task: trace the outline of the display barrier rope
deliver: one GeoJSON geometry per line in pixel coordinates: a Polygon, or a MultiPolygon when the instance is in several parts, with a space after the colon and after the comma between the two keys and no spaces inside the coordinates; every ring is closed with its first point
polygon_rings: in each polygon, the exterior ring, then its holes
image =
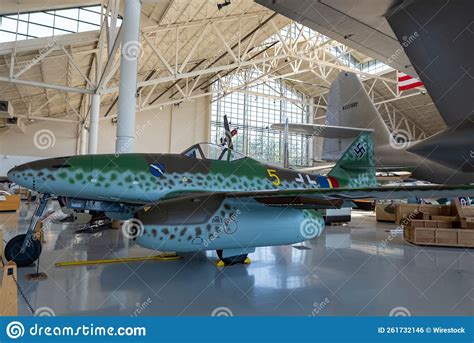
{"type": "Polygon", "coordinates": [[[28,300],[22,289],[19,284],[16,278],[12,275],[14,281],[16,285],[21,297],[28,307],[32,315],[35,315],[35,310],[31,304],[28,300]]]}

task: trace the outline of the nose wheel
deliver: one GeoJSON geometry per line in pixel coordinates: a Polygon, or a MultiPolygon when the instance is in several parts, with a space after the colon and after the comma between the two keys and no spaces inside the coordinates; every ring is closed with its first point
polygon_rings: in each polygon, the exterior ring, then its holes
{"type": "Polygon", "coordinates": [[[23,266],[27,266],[31,264],[38,259],[40,255],[42,250],[42,246],[40,241],[34,237],[31,238],[29,243],[25,244],[25,248],[22,252],[22,247],[24,243],[27,236],[26,234],[22,234],[16,236],[9,241],[5,247],[5,258],[9,261],[14,261],[19,267],[23,266]]]}
{"type": "Polygon", "coordinates": [[[14,261],[19,266],[26,266],[31,264],[39,258],[42,250],[42,246],[40,240],[34,233],[36,226],[43,214],[49,199],[49,194],[43,194],[40,199],[39,203],[31,220],[30,225],[26,233],[18,235],[11,239],[5,246],[5,258],[9,261],[14,261]]]}

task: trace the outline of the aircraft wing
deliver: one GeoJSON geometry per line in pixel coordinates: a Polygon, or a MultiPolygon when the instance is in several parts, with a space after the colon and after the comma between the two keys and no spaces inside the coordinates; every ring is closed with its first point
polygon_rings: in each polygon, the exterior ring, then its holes
{"type": "MultiPolygon", "coordinates": [[[[403,2],[402,0],[304,0],[297,1],[289,0],[254,0],[259,4],[296,21],[310,28],[344,44],[366,55],[370,56],[412,76],[416,77],[417,75],[414,69],[392,29],[385,19],[385,14],[395,6],[403,2]]],[[[427,1],[421,1],[425,6],[427,1]]],[[[423,29],[417,28],[418,33],[423,29]]]]}
{"type": "MultiPolygon", "coordinates": [[[[319,124],[300,124],[288,123],[288,131],[291,132],[313,136],[328,138],[353,138],[357,137],[360,133],[365,132],[373,133],[372,129],[361,128],[347,127],[319,124]]],[[[277,130],[284,131],[285,123],[278,123],[271,125],[271,128],[277,130]]]]}
{"type": "Polygon", "coordinates": [[[420,78],[441,115],[448,126],[457,126],[468,117],[473,120],[474,97],[470,96],[474,85],[472,74],[474,63],[474,49],[472,38],[474,2],[470,0],[458,0],[454,1],[438,0],[427,1],[421,0],[291,0],[254,0],[259,4],[290,18],[383,63],[412,76],[420,78]]]}
{"type": "Polygon", "coordinates": [[[260,199],[284,197],[315,198],[323,200],[335,200],[340,199],[345,200],[368,199],[397,199],[420,198],[454,198],[462,196],[469,197],[474,197],[474,185],[430,185],[408,186],[398,185],[396,186],[356,188],[335,188],[313,189],[285,190],[252,191],[248,192],[231,192],[225,193],[226,196],[239,197],[252,197],[260,199]]]}
{"type": "Polygon", "coordinates": [[[253,198],[262,203],[270,205],[287,206],[308,206],[316,208],[336,208],[341,206],[346,200],[372,199],[376,200],[422,198],[426,199],[441,198],[456,198],[461,196],[474,197],[474,184],[472,185],[428,185],[406,186],[401,185],[380,187],[352,188],[335,188],[274,190],[256,191],[228,192],[190,192],[186,194],[181,193],[170,197],[162,202],[174,202],[178,203],[184,200],[201,199],[207,198],[211,196],[234,197],[246,197],[253,198]]]}

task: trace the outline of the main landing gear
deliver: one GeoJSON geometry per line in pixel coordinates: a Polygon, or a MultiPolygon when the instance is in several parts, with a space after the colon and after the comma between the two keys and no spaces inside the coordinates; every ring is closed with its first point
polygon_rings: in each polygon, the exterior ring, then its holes
{"type": "Polygon", "coordinates": [[[250,259],[248,258],[248,254],[237,255],[224,258],[222,257],[223,255],[223,250],[216,250],[219,260],[217,263],[217,266],[227,266],[237,264],[246,264],[250,263],[250,259]]]}
{"type": "Polygon", "coordinates": [[[5,258],[9,261],[14,261],[19,266],[26,266],[31,264],[39,258],[42,250],[41,241],[41,234],[35,230],[39,221],[43,214],[49,199],[49,194],[43,194],[40,199],[39,203],[31,220],[30,225],[26,234],[17,235],[8,242],[5,247],[5,258]]]}

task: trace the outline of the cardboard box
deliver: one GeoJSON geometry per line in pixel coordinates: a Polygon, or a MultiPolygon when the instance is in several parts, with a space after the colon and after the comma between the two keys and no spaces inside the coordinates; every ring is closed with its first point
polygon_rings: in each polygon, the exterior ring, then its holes
{"type": "Polygon", "coordinates": [[[457,216],[450,216],[438,215],[435,215],[431,216],[432,221],[433,220],[442,221],[459,221],[459,217],[457,216]]]}
{"type": "Polygon", "coordinates": [[[465,218],[461,218],[461,228],[466,229],[474,229],[474,217],[469,217],[465,218]]]}
{"type": "Polygon", "coordinates": [[[440,228],[452,228],[452,222],[450,221],[437,220],[437,227],[440,228]]]}
{"type": "Polygon", "coordinates": [[[436,241],[436,229],[432,228],[413,228],[414,232],[413,233],[413,242],[417,244],[422,244],[435,243],[436,241]]]}
{"type": "Polygon", "coordinates": [[[454,210],[454,214],[453,211],[451,205],[441,205],[439,209],[439,215],[442,216],[454,216],[456,214],[454,210]]]}
{"type": "Polygon", "coordinates": [[[458,244],[465,247],[474,247],[474,230],[459,230],[458,233],[458,244]]]}
{"type": "Polygon", "coordinates": [[[440,206],[438,205],[419,205],[419,211],[424,213],[428,213],[431,215],[439,215],[440,213],[440,206]]]}
{"type": "Polygon", "coordinates": [[[390,206],[391,210],[395,209],[389,205],[384,204],[377,204],[375,208],[376,216],[376,221],[395,222],[395,211],[391,212],[392,211],[386,212],[386,207],[390,206]]]}
{"type": "Polygon", "coordinates": [[[425,222],[427,221],[421,220],[411,220],[411,226],[414,227],[425,227],[425,222]]]}
{"type": "Polygon", "coordinates": [[[431,219],[431,215],[429,213],[425,212],[423,214],[423,218],[421,219],[425,220],[429,220],[431,219]]]}
{"type": "Polygon", "coordinates": [[[404,227],[404,239],[409,242],[416,244],[426,245],[441,246],[468,247],[474,247],[474,230],[461,229],[461,230],[456,229],[432,228],[422,228],[404,227]]]}
{"type": "Polygon", "coordinates": [[[436,220],[425,220],[424,223],[424,227],[433,228],[437,228],[438,226],[438,221],[436,220]]]}
{"type": "Polygon", "coordinates": [[[2,194],[0,202],[0,211],[16,211],[20,208],[21,202],[20,196],[18,195],[7,195],[3,196],[2,194]]]}
{"type": "Polygon", "coordinates": [[[414,237],[413,236],[413,228],[412,228],[408,226],[404,226],[403,228],[403,232],[404,236],[403,235],[404,240],[411,242],[412,242],[414,237]]]}
{"type": "Polygon", "coordinates": [[[412,218],[413,220],[413,215],[419,212],[419,205],[417,204],[398,204],[396,205],[395,216],[395,223],[400,224],[403,218],[412,218]]]}
{"type": "Polygon", "coordinates": [[[437,229],[436,232],[436,243],[438,244],[447,245],[451,245],[456,246],[458,243],[458,230],[454,229],[437,229]]]}
{"type": "Polygon", "coordinates": [[[474,222],[466,222],[466,226],[465,229],[474,230],[474,222]]]}

